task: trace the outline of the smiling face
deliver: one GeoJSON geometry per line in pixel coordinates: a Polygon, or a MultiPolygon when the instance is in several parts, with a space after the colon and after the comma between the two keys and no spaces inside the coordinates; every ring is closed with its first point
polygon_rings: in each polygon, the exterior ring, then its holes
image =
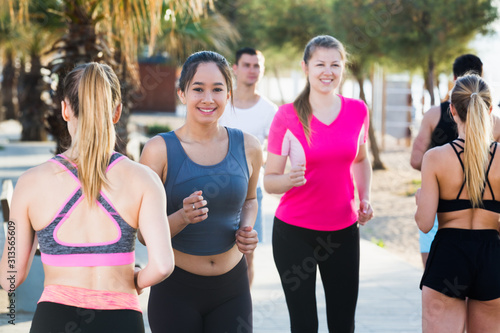
{"type": "Polygon", "coordinates": [[[317,48],[313,53],[308,62],[309,63],[302,62],[302,67],[309,80],[311,86],[311,90],[324,94],[333,93],[340,84],[344,69],[344,60],[343,60],[340,52],[334,48],[317,48]]]}
{"type": "Polygon", "coordinates": [[[228,100],[230,96],[224,75],[221,72],[218,66],[213,62],[201,63],[197,66],[196,72],[184,91],[178,89],[178,94],[183,104],[186,104],[188,117],[202,123],[207,123],[216,122],[222,115],[228,100]]]}

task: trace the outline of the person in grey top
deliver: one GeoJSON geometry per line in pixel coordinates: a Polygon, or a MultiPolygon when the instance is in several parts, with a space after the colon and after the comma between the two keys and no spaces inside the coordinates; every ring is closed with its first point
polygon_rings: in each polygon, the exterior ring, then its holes
{"type": "Polygon", "coordinates": [[[167,196],[167,210],[173,242],[176,267],[170,279],[151,290],[148,308],[149,321],[152,332],[235,332],[239,330],[252,331],[252,307],[246,265],[243,255],[254,251],[258,242],[257,234],[253,227],[257,213],[256,187],[262,160],[262,151],[256,138],[239,130],[222,127],[218,122],[231,95],[231,73],[226,59],[215,52],[203,51],[191,55],[184,64],[179,83],[178,95],[187,108],[186,123],[172,132],[156,136],[147,143],[143,151],[140,162],[151,167],[163,181],[167,196]]]}

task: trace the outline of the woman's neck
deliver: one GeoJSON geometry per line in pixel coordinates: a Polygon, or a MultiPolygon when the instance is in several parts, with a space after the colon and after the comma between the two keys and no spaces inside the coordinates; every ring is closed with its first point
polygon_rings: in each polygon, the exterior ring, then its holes
{"type": "Polygon", "coordinates": [[[70,146],[67,150],[62,153],[64,155],[71,160],[76,160],[78,153],[75,148],[74,146],[70,146]]]}
{"type": "Polygon", "coordinates": [[[463,139],[461,140],[465,140],[465,131],[462,124],[457,124],[457,128],[458,138],[463,139]]]}
{"type": "Polygon", "coordinates": [[[183,141],[188,142],[196,142],[203,143],[208,142],[219,139],[223,132],[222,130],[226,131],[223,126],[218,125],[218,123],[212,124],[201,124],[187,121],[182,127],[177,130],[177,134],[181,136],[183,141]]]}
{"type": "Polygon", "coordinates": [[[310,92],[309,101],[310,103],[313,111],[320,112],[324,110],[330,110],[338,103],[340,99],[337,95],[333,93],[327,94],[323,94],[316,92],[312,91],[310,92]]]}

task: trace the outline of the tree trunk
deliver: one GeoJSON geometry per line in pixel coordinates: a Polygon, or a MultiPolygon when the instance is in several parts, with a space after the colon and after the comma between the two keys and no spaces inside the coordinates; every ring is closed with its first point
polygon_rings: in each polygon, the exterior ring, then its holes
{"type": "Polygon", "coordinates": [[[116,141],[115,150],[127,156],[127,145],[129,140],[128,135],[128,126],[132,104],[132,99],[131,97],[134,91],[130,75],[128,69],[128,65],[126,61],[121,59],[121,54],[120,49],[118,46],[115,55],[115,60],[117,64],[114,69],[120,81],[122,100],[122,113],[119,122],[115,125],[116,135],[117,136],[116,141]]]}
{"type": "Polygon", "coordinates": [[[3,106],[3,98],[1,88],[0,86],[0,122],[4,121],[5,120],[3,106]]]}
{"type": "Polygon", "coordinates": [[[12,50],[7,50],[5,54],[6,61],[5,61],[3,69],[2,74],[3,79],[1,85],[1,92],[3,96],[3,119],[6,120],[13,119],[17,119],[16,106],[14,102],[14,96],[15,78],[16,70],[14,64],[14,58],[12,50]]]}
{"type": "Polygon", "coordinates": [[[432,56],[433,55],[429,56],[427,67],[425,73],[425,81],[427,89],[430,95],[431,101],[430,99],[431,106],[435,106],[434,82],[434,78],[435,64],[432,56]]]}
{"type": "Polygon", "coordinates": [[[24,63],[22,63],[18,87],[18,94],[20,113],[20,119],[22,127],[21,140],[24,141],[44,141],[47,139],[47,135],[45,127],[45,117],[47,109],[47,105],[41,100],[41,94],[44,88],[44,82],[41,73],[41,63],[39,55],[33,53],[31,56],[31,71],[27,73],[24,69],[24,63]]]}
{"type": "Polygon", "coordinates": [[[58,76],[58,80],[57,90],[53,92],[52,100],[53,102],[49,109],[47,119],[49,133],[53,136],[56,142],[56,154],[62,153],[71,146],[71,138],[67,129],[66,123],[63,119],[61,113],[61,95],[64,78],[75,66],[93,61],[103,61],[111,65],[112,59],[107,58],[108,52],[108,48],[102,46],[98,47],[95,23],[92,19],[92,14],[87,12],[87,8],[79,1],[65,1],[66,5],[66,14],[72,19],[67,22],[68,33],[53,45],[53,52],[58,51],[54,60],[47,66],[51,73],[58,76]],[[102,58],[98,57],[99,51],[104,53],[102,58]]]}
{"type": "MultiPolygon", "coordinates": [[[[373,127],[373,120],[372,113],[369,109],[369,119],[370,123],[368,131],[371,151],[372,151],[373,158],[372,169],[375,170],[385,170],[386,168],[380,157],[380,151],[375,134],[373,127]]],[[[366,98],[363,85],[364,85],[364,78],[362,74],[355,64],[351,69],[359,85],[360,89],[360,97],[366,104],[366,98]]]]}

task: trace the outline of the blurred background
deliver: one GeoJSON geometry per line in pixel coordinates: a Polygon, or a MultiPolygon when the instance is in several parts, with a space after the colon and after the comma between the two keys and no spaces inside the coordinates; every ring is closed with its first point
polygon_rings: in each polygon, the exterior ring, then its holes
{"type": "MultiPolygon", "coordinates": [[[[262,93],[279,105],[293,101],[304,85],[305,79],[300,67],[302,52],[309,39],[320,34],[332,35],[344,43],[350,55],[347,75],[339,91],[346,96],[365,99],[371,111],[370,145],[373,155],[373,169],[385,168],[379,152],[384,150],[387,135],[409,146],[424,112],[446,98],[452,84],[452,62],[458,56],[465,53],[477,54],[483,61],[485,78],[494,90],[495,112],[499,112],[500,66],[498,59],[500,48],[499,0],[282,0],[278,1],[260,0],[101,0],[0,0],[0,122],[15,121],[21,128],[20,141],[54,141],[58,153],[68,142],[68,135],[60,114],[59,86],[66,73],[78,64],[91,61],[106,62],[114,68],[122,81],[124,101],[124,114],[118,126],[118,150],[126,153],[130,130],[130,115],[161,114],[182,117],[183,111],[176,98],[176,83],[181,65],[188,55],[199,50],[215,50],[233,61],[235,49],[245,46],[261,49],[266,58],[266,72],[259,88],[262,93]]],[[[146,134],[166,130],[163,126],[139,128],[146,134]]]]}
{"type": "MultiPolygon", "coordinates": [[[[79,64],[91,61],[105,62],[114,68],[121,81],[124,106],[122,118],[117,126],[117,150],[137,160],[143,143],[156,133],[175,129],[183,123],[185,111],[176,96],[176,87],[181,65],[191,53],[202,50],[215,50],[233,62],[236,49],[247,46],[261,50],[266,58],[265,74],[259,85],[260,92],[278,105],[292,102],[305,85],[305,78],[300,66],[303,49],[311,38],[320,34],[333,35],[347,47],[349,61],[340,94],[365,100],[370,110],[370,134],[369,141],[374,173],[372,189],[376,217],[362,231],[362,238],[388,250],[412,265],[409,276],[401,273],[404,263],[390,259],[379,253],[366,261],[362,273],[359,322],[362,332],[388,332],[387,323],[410,332],[420,332],[420,293],[417,287],[422,271],[417,229],[413,219],[415,205],[413,196],[420,183],[420,174],[409,165],[410,147],[425,111],[447,98],[453,83],[452,65],[455,58],[465,53],[477,54],[484,63],[484,77],[493,90],[494,112],[500,113],[500,0],[127,0],[0,0],[0,182],[0,201],[6,208],[18,177],[25,170],[46,160],[69,144],[66,126],[60,115],[60,84],[67,72],[79,64]],[[406,288],[393,288],[398,283],[404,284],[406,288]]],[[[258,313],[282,325],[288,320],[280,290],[278,275],[272,267],[269,237],[260,252],[257,286],[252,297],[258,313]],[[270,276],[275,278],[272,285],[268,284],[270,276]]],[[[17,309],[31,311],[43,287],[41,261],[36,269],[32,266],[31,280],[23,284],[25,299],[21,299],[22,290],[18,290],[17,309]]],[[[278,198],[265,194],[265,209],[269,235],[278,198]]],[[[6,309],[7,296],[0,293],[0,313],[6,309]]],[[[262,333],[270,326],[264,321],[256,324],[262,333]]],[[[3,228],[0,228],[0,248],[3,248],[3,228]]],[[[8,220],[7,209],[2,209],[3,219],[8,220]]],[[[18,326],[19,332],[26,331],[26,326],[18,326]]],[[[29,325],[30,316],[23,318],[29,325]]]]}

